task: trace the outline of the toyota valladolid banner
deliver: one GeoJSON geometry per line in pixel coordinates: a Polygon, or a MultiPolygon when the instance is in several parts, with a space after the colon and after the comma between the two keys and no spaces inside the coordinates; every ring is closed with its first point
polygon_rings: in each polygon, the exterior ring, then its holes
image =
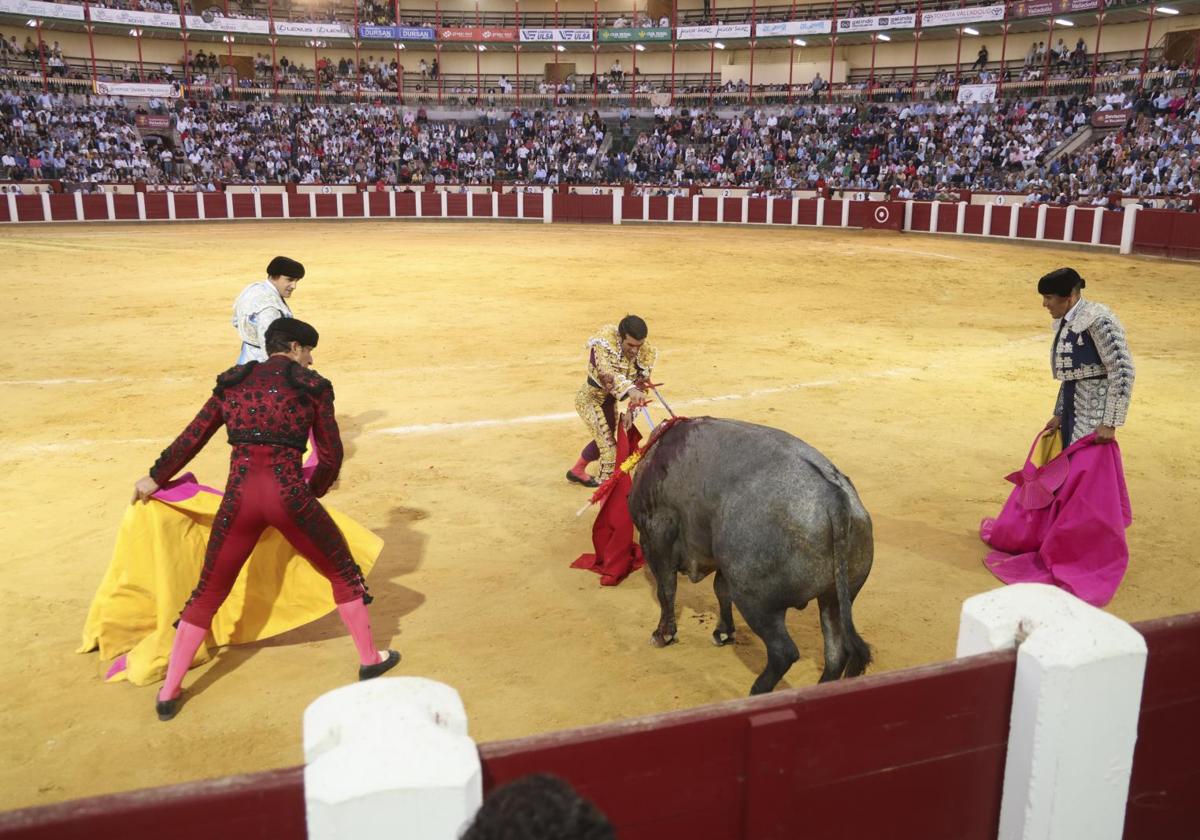
{"type": "Polygon", "coordinates": [[[1093,11],[1099,9],[1099,0],[1028,0],[1024,2],[1018,2],[1013,5],[1013,17],[1021,18],[1030,17],[1040,17],[1053,15],[1068,14],[1075,12],[1093,11]]]}
{"type": "Polygon", "coordinates": [[[576,28],[521,28],[519,34],[520,42],[593,42],[593,30],[576,28]]]}
{"type": "MultiPolygon", "coordinates": [[[[921,16],[921,24],[923,28],[938,26],[1003,21],[1005,9],[1003,4],[983,7],[967,7],[942,11],[924,12],[921,16]]],[[[1089,2],[1098,2],[1098,0],[1089,0],[1089,2]]]]}

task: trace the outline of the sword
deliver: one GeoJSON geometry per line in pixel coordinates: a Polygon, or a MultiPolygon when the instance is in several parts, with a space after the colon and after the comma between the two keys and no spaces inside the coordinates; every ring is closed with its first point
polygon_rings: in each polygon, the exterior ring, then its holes
{"type": "Polygon", "coordinates": [[[659,392],[656,386],[650,385],[649,388],[661,403],[671,417],[674,418],[677,416],[666,401],[659,392]]]}

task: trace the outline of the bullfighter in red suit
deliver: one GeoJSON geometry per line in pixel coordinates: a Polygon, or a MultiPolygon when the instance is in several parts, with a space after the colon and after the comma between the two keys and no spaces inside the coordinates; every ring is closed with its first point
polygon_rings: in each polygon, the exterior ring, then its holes
{"type": "Polygon", "coordinates": [[[213,393],[194,419],[135,486],[134,501],[145,501],[192,459],[224,424],[232,448],[229,478],[212,529],[199,582],[182,611],[169,660],[166,680],[156,699],[159,719],[170,720],[178,711],[182,679],[209,630],[214,613],[227,596],[245,562],[266,527],[274,527],[329,580],[337,608],[353,639],[360,657],[359,679],[370,679],[394,667],[401,657],[396,651],[377,651],[372,640],[366,605],[371,601],[360,569],[353,560],[343,535],[318,500],[336,480],[344,456],[334,410],[332,383],[309,369],[319,333],[309,325],[296,319],[279,319],[271,324],[265,337],[268,360],[238,365],[219,375],[213,393]],[[320,461],[307,483],[302,473],[301,459],[311,429],[320,461]]]}

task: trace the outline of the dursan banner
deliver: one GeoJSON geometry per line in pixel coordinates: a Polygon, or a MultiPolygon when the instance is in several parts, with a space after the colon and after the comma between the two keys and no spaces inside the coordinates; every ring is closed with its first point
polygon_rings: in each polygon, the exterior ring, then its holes
{"type": "Polygon", "coordinates": [[[729,39],[747,38],[751,37],[751,24],[720,24],[718,25],[692,26],[680,27],[676,29],[676,36],[678,40],[708,40],[724,38],[729,39]]]}
{"type": "Polygon", "coordinates": [[[291,36],[309,36],[339,38],[351,38],[351,33],[349,28],[342,24],[334,23],[309,23],[282,21],[274,21],[274,27],[276,35],[291,36]]]}
{"type": "Polygon", "coordinates": [[[167,84],[133,83],[120,83],[100,81],[95,81],[95,92],[100,95],[111,96],[128,96],[135,97],[176,99],[181,97],[181,92],[178,86],[167,84]]]}
{"type": "Polygon", "coordinates": [[[1003,21],[1006,7],[1002,4],[990,6],[980,7],[967,7],[942,11],[924,12],[921,16],[921,26],[925,28],[937,26],[1003,21]]]}
{"type": "Polygon", "coordinates": [[[898,14],[847,18],[837,19],[837,32],[842,33],[866,32],[896,29],[913,29],[915,26],[916,14],[898,14]]]}
{"type": "Polygon", "coordinates": [[[186,15],[185,22],[188,30],[265,35],[269,35],[269,24],[267,20],[239,18],[229,18],[219,15],[215,15],[210,23],[202,17],[194,15],[186,15]]]}
{"type": "Polygon", "coordinates": [[[21,15],[42,18],[49,18],[75,20],[84,20],[84,10],[82,5],[70,5],[34,0],[0,0],[0,13],[21,15]]]}
{"type": "Polygon", "coordinates": [[[179,14],[174,14],[118,9],[111,9],[92,6],[90,10],[91,20],[95,23],[105,23],[173,29],[177,30],[181,29],[179,14]]]}
{"type": "Polygon", "coordinates": [[[436,30],[431,27],[406,27],[366,25],[359,25],[359,34],[361,38],[371,40],[412,41],[436,41],[436,30]]]}
{"type": "Polygon", "coordinates": [[[957,102],[966,104],[995,103],[997,84],[981,84],[979,85],[961,85],[958,90],[957,102]]]}
{"type": "Polygon", "coordinates": [[[830,34],[832,27],[832,20],[805,20],[783,22],[762,23],[756,24],[756,36],[761,37],[773,37],[830,34]]]}
{"type": "Polygon", "coordinates": [[[591,42],[593,38],[593,30],[576,28],[521,28],[520,33],[520,42],[591,42]]]}

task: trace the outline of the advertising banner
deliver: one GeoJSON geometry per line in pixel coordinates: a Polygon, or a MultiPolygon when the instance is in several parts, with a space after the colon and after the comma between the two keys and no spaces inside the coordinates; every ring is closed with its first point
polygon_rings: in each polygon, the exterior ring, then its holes
{"type": "Polygon", "coordinates": [[[96,94],[110,96],[127,96],[151,98],[155,97],[172,99],[180,98],[181,92],[178,86],[167,84],[133,83],[123,83],[96,81],[94,85],[96,94]]]}
{"type": "Polygon", "coordinates": [[[437,33],[433,27],[424,27],[359,25],[359,36],[364,39],[371,40],[412,41],[435,41],[437,33]]]}
{"type": "Polygon", "coordinates": [[[591,42],[593,38],[593,29],[567,28],[521,28],[519,36],[521,42],[591,42]]]}
{"type": "Polygon", "coordinates": [[[474,42],[516,41],[518,34],[516,28],[494,27],[480,27],[468,26],[466,27],[443,27],[439,32],[439,41],[474,42]]]}
{"type": "Polygon", "coordinates": [[[977,7],[967,7],[942,11],[924,12],[921,16],[921,24],[923,28],[938,26],[1003,21],[1005,6],[1000,4],[991,6],[977,7]]]}
{"type": "Polygon", "coordinates": [[[729,39],[751,38],[751,24],[720,24],[718,25],[694,26],[679,27],[676,31],[677,40],[708,40],[724,38],[729,39]]]}
{"type": "Polygon", "coordinates": [[[1091,116],[1090,121],[1092,126],[1098,128],[1116,128],[1123,127],[1131,117],[1133,113],[1131,109],[1123,109],[1121,110],[1095,111],[1091,116]]]}
{"type": "Polygon", "coordinates": [[[961,85],[958,90],[957,101],[961,103],[974,104],[995,102],[997,85],[993,84],[980,84],[978,85],[961,85]]]}
{"type": "Polygon", "coordinates": [[[162,131],[171,129],[171,118],[165,115],[145,114],[137,114],[135,117],[135,124],[139,128],[155,131],[162,131]]]}
{"type": "Polygon", "coordinates": [[[761,37],[773,37],[830,34],[833,23],[829,20],[805,20],[783,22],[762,23],[756,24],[756,36],[761,37]]]}
{"type": "Polygon", "coordinates": [[[895,29],[913,29],[915,25],[916,14],[900,14],[896,15],[882,15],[837,19],[837,32],[842,33],[867,32],[895,29]]]}
{"type": "Polygon", "coordinates": [[[276,35],[289,36],[297,36],[343,38],[350,38],[352,33],[346,25],[335,23],[308,23],[281,21],[274,21],[274,27],[276,35]]]}
{"type": "Polygon", "coordinates": [[[1018,18],[1037,17],[1066,14],[1075,12],[1092,11],[1099,9],[1099,0],[1024,0],[1013,4],[1012,16],[1018,18]]]}
{"type": "Polygon", "coordinates": [[[601,29],[599,33],[601,42],[622,42],[626,43],[641,42],[665,42],[671,40],[671,29],[667,27],[643,27],[639,28],[611,28],[601,29]]]}
{"type": "Polygon", "coordinates": [[[179,14],[174,14],[118,9],[111,9],[92,6],[90,10],[91,20],[95,23],[105,23],[173,29],[177,30],[181,28],[179,14]]]}
{"type": "Polygon", "coordinates": [[[185,16],[186,25],[188,30],[265,35],[269,35],[269,22],[264,19],[227,18],[218,14],[212,16],[212,21],[206,20],[202,16],[190,15],[185,16]]]}
{"type": "Polygon", "coordinates": [[[21,15],[42,18],[50,18],[76,20],[82,21],[84,17],[84,10],[82,5],[70,5],[34,0],[0,0],[0,13],[21,15]]]}

